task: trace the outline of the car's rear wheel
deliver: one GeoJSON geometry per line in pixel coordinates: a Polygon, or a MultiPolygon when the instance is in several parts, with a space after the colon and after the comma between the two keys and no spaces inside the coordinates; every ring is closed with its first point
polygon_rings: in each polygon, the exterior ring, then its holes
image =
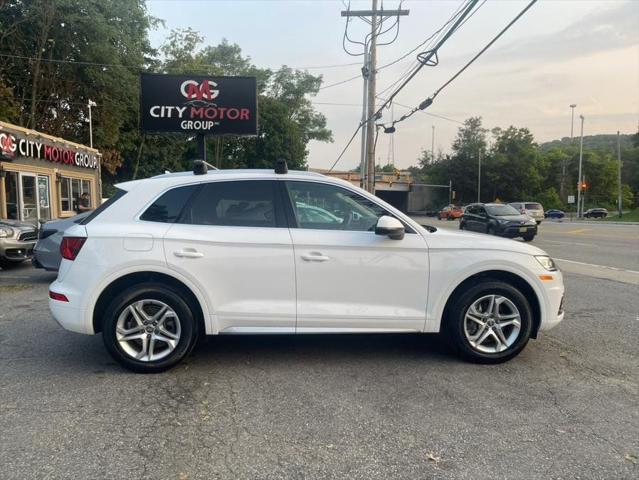
{"type": "Polygon", "coordinates": [[[193,312],[179,293],[163,284],[151,283],[144,283],[132,287],[115,297],[105,312],[102,329],[104,344],[113,358],[126,368],[140,373],[153,373],[167,370],[182,360],[191,350],[197,338],[197,327],[193,312]]]}
{"type": "Polygon", "coordinates": [[[518,355],[525,347],[530,337],[532,326],[532,310],[526,298],[518,289],[504,282],[490,280],[473,286],[455,298],[447,313],[445,332],[460,355],[470,361],[480,363],[501,363],[518,355]]]}
{"type": "Polygon", "coordinates": [[[492,235],[496,235],[495,229],[491,224],[487,229],[487,234],[492,235]]]}

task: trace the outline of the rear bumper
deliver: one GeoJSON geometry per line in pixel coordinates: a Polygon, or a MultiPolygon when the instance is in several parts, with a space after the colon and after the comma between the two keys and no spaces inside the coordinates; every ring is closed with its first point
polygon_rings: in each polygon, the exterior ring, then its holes
{"type": "Polygon", "coordinates": [[[87,321],[87,317],[85,309],[81,307],[81,301],[82,293],[74,290],[56,280],[50,285],[49,290],[63,295],[68,298],[68,302],[56,300],[49,298],[49,308],[54,319],[64,328],[71,331],[84,334],[94,334],[92,322],[87,321]]]}

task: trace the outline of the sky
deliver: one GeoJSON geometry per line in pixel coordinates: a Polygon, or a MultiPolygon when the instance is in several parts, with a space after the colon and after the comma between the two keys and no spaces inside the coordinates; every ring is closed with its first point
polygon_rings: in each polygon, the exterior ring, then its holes
{"type": "MultiPolygon", "coordinates": [[[[399,169],[415,165],[422,150],[430,150],[434,131],[435,152],[448,153],[461,122],[470,116],[481,116],[485,128],[516,126],[529,128],[539,143],[571,135],[571,104],[576,104],[574,130],[579,135],[579,115],[584,115],[584,135],[607,133],[635,133],[639,125],[639,0],[540,0],[482,56],[457,79],[441,92],[430,107],[397,125],[393,153],[389,134],[380,133],[377,146],[377,162],[383,164],[393,161],[399,169]]],[[[239,45],[256,66],[275,68],[285,65],[323,76],[323,87],[360,75],[362,56],[349,56],[341,46],[346,22],[340,15],[349,0],[256,0],[147,0],[149,13],[165,21],[165,26],[151,32],[151,42],[156,48],[163,43],[171,29],[191,27],[204,36],[206,44],[216,45],[224,38],[239,45]]],[[[394,108],[384,111],[383,123],[399,117],[428,97],[481,49],[527,5],[528,0],[488,0],[439,50],[439,65],[425,68],[396,96],[394,108]]],[[[333,143],[309,142],[308,165],[315,168],[326,168],[332,165],[357,127],[361,117],[362,79],[358,78],[340,85],[324,88],[312,99],[317,110],[325,115],[334,139],[333,143]]],[[[405,55],[443,25],[461,4],[462,0],[405,0],[401,5],[411,13],[400,19],[397,40],[378,49],[378,67],[405,55]]],[[[379,70],[377,77],[378,93],[394,83],[416,59],[414,54],[392,66],[379,70]]],[[[339,170],[351,169],[359,165],[360,145],[358,136],[335,168],[339,170]]],[[[349,24],[349,37],[360,41],[370,28],[356,18],[349,24]]],[[[350,1],[351,9],[370,9],[371,1],[350,1]]],[[[383,4],[386,9],[398,8],[399,1],[386,0],[383,4]]],[[[361,46],[350,45],[351,53],[361,52],[361,46]]]]}

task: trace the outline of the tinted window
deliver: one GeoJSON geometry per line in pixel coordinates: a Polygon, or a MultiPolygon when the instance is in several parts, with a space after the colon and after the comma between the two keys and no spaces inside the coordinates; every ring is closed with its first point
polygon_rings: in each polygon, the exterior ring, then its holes
{"type": "Polygon", "coordinates": [[[467,206],[465,210],[465,213],[470,214],[476,214],[476,207],[474,206],[467,206]]]}
{"type": "Polygon", "coordinates": [[[492,215],[497,216],[520,215],[518,211],[510,205],[494,205],[486,207],[487,211],[492,215]]]}
{"type": "Polygon", "coordinates": [[[147,221],[167,223],[173,223],[177,221],[185,205],[198,186],[195,184],[171,189],[160,196],[140,217],[141,220],[147,221]]]}
{"type": "Polygon", "coordinates": [[[90,214],[79,223],[82,225],[86,225],[101,213],[112,205],[120,198],[126,194],[126,191],[121,189],[117,189],[114,195],[102,204],[90,214]]]}
{"type": "Polygon", "coordinates": [[[195,195],[181,218],[180,223],[185,223],[203,225],[265,227],[276,227],[275,196],[275,186],[273,181],[258,181],[243,180],[227,182],[212,182],[205,184],[195,195]]]}
{"type": "Polygon", "coordinates": [[[526,209],[531,210],[541,210],[543,209],[541,205],[538,203],[526,203],[525,206],[526,209]]]}
{"type": "Polygon", "coordinates": [[[299,228],[358,231],[373,231],[379,217],[389,214],[384,209],[366,198],[352,191],[331,185],[309,182],[287,182],[287,188],[297,223],[299,228]]]}

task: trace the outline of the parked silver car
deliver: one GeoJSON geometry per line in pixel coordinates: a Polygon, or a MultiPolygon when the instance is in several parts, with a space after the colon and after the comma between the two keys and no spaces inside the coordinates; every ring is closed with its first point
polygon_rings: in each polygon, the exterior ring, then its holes
{"type": "Polygon", "coordinates": [[[51,271],[58,271],[61,260],[60,246],[63,236],[65,230],[71,226],[80,222],[92,212],[88,211],[68,218],[46,222],[41,228],[38,240],[33,251],[34,255],[32,261],[33,265],[37,268],[41,268],[51,271]]]}
{"type": "Polygon", "coordinates": [[[31,257],[38,233],[36,226],[30,223],[13,220],[0,220],[0,268],[6,269],[17,265],[31,257]]]}
{"type": "Polygon", "coordinates": [[[515,208],[521,213],[527,215],[535,220],[538,225],[545,219],[543,206],[537,202],[511,202],[508,204],[515,208]]]}

